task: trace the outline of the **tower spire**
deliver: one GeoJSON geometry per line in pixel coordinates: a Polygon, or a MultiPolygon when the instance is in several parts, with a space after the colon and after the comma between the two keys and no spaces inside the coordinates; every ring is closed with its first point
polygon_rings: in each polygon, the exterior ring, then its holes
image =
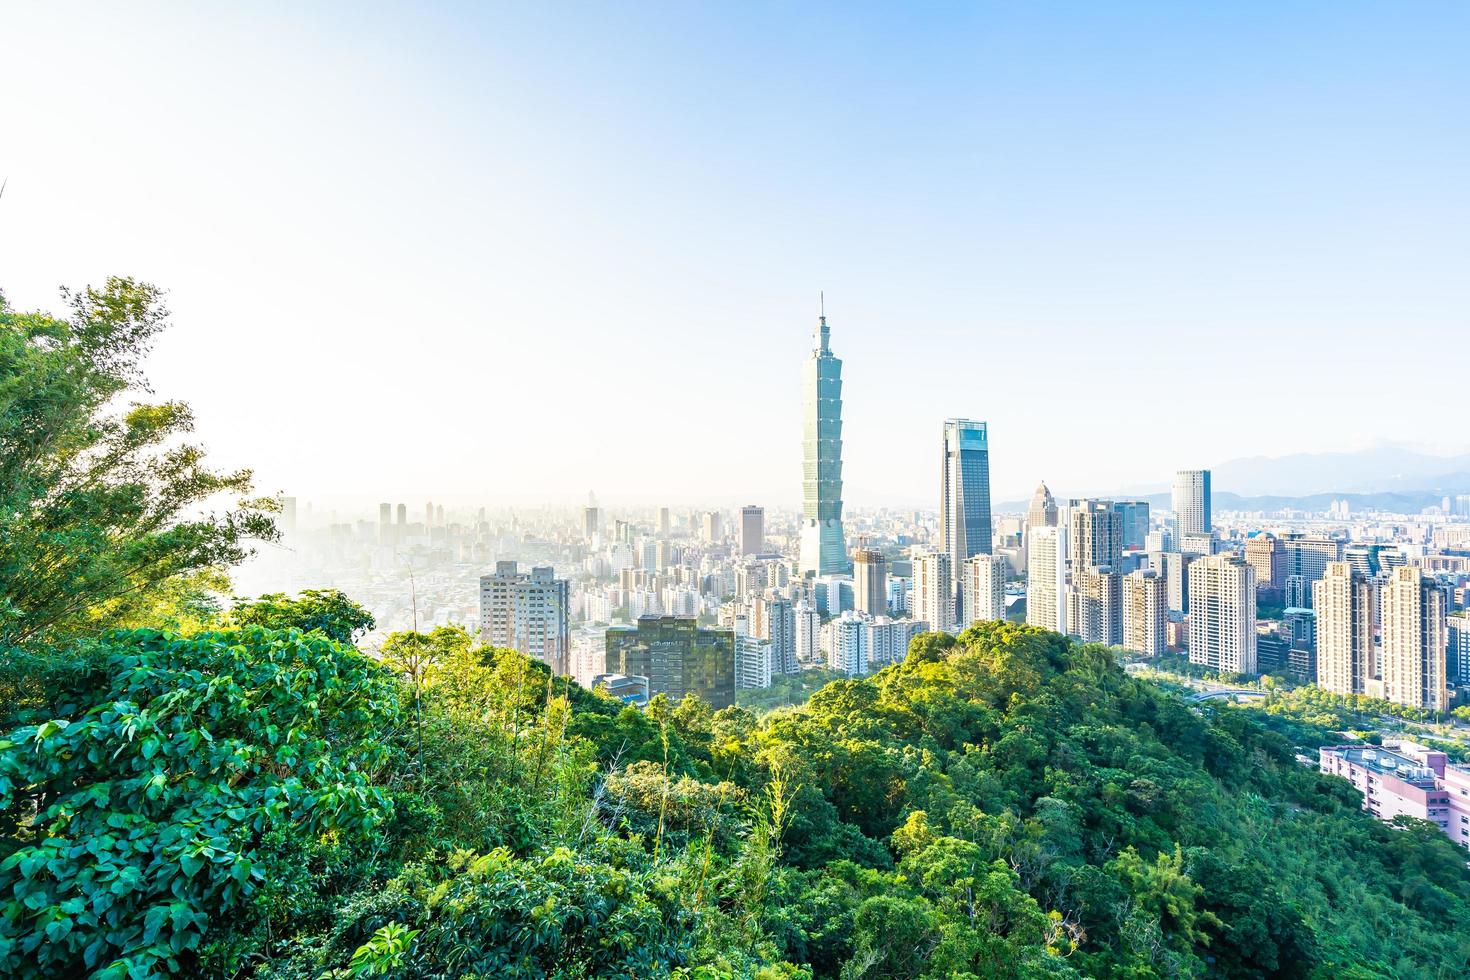
{"type": "Polygon", "coordinates": [[[819,291],[819,325],[816,332],[816,353],[820,355],[831,354],[829,345],[830,333],[825,316],[825,300],[824,291],[819,291]]]}

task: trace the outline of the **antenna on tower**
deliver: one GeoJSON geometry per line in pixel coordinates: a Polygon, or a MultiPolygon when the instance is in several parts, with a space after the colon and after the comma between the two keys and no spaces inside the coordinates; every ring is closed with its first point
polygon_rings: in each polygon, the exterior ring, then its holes
{"type": "Polygon", "coordinates": [[[824,291],[819,291],[820,316],[824,319],[825,317],[825,308],[824,291]]]}

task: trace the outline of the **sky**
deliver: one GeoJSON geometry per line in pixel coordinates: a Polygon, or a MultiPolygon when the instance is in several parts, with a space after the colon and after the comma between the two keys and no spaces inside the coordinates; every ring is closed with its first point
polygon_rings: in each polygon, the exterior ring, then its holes
{"type": "Polygon", "coordinates": [[[1393,440],[1447,453],[1468,447],[1463,384],[1470,314],[1470,4],[1318,3],[786,4],[11,4],[5,9],[0,103],[0,288],[19,309],[58,308],[57,289],[129,274],[167,288],[174,322],[146,363],[155,394],[192,403],[199,437],[219,464],[253,466],[260,488],[315,499],[577,503],[593,490],[602,501],[800,505],[800,375],[823,291],[836,354],[844,360],[846,498],[850,506],[936,503],[944,418],[988,420],[994,498],[1025,497],[1038,480],[1086,492],[1167,482],[1171,471],[1251,455],[1353,449],[1393,440]]]}

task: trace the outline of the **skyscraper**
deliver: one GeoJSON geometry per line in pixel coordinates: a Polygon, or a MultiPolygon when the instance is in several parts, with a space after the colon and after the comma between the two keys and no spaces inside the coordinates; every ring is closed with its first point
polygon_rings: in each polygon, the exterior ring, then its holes
{"type": "Polygon", "coordinates": [[[482,639],[491,646],[512,649],[546,663],[557,676],[569,672],[570,637],[568,613],[569,607],[569,585],[566,579],[556,579],[552,567],[534,566],[529,574],[520,573],[516,561],[498,561],[494,574],[480,577],[480,614],[482,639]]]}
{"type": "Polygon", "coordinates": [[[1053,496],[1043,481],[1038,487],[1033,496],[1027,516],[1026,523],[1027,528],[1032,528],[1050,526],[1056,526],[1058,522],[1058,509],[1053,496]]]}
{"type": "Polygon", "coordinates": [[[1180,470],[1175,475],[1172,492],[1172,502],[1177,528],[1178,540],[1188,534],[1210,534],[1212,530],[1211,489],[1211,474],[1209,470],[1180,470]]]}
{"type": "Polygon", "coordinates": [[[1322,577],[1328,564],[1343,559],[1343,542],[1330,538],[1298,535],[1289,535],[1283,542],[1285,564],[1283,584],[1285,605],[1289,607],[1312,608],[1312,584],[1322,577]]]}
{"type": "Polygon", "coordinates": [[[1207,666],[1217,671],[1250,674],[1256,673],[1255,587],[1254,570],[1248,565],[1223,554],[1198,557],[1188,567],[1189,642],[1188,649],[1190,662],[1207,666]]]}
{"type": "MultiPolygon", "coordinates": [[[[1446,594],[1436,583],[1425,580],[1420,568],[1395,568],[1382,590],[1382,633],[1384,693],[1388,700],[1416,708],[1442,711],[1447,708],[1446,666],[1448,642],[1446,594]]],[[[1319,624],[1319,658],[1321,637],[1319,624]]]]}
{"type": "Polygon", "coordinates": [[[815,576],[846,572],[848,565],[842,521],[842,428],[841,413],[842,401],[841,362],[830,351],[830,333],[826,317],[821,315],[815,338],[816,345],[804,371],[803,510],[799,566],[803,575],[815,576]]]}
{"type": "Polygon", "coordinates": [[[1072,500],[1069,506],[1070,527],[1069,542],[1069,557],[1074,570],[1086,570],[1098,567],[1115,567],[1121,559],[1123,547],[1123,520],[1112,501],[1100,500],[1072,500]]]}
{"type": "Polygon", "coordinates": [[[665,537],[669,536],[671,529],[671,516],[669,507],[659,507],[657,517],[657,532],[660,536],[665,537]]]}
{"type": "Polygon", "coordinates": [[[1272,599],[1273,603],[1279,603],[1281,591],[1284,587],[1286,574],[1286,553],[1282,542],[1273,534],[1263,532],[1248,539],[1244,549],[1245,560],[1255,569],[1258,594],[1272,599]]]}
{"type": "Polygon", "coordinates": [[[1125,648],[1150,656],[1161,654],[1166,650],[1166,623],[1168,619],[1168,606],[1166,580],[1154,570],[1139,570],[1126,575],[1123,580],[1123,615],[1122,619],[1123,637],[1122,644],[1125,648]]]}
{"type": "Polygon", "coordinates": [[[392,509],[390,503],[381,503],[379,509],[379,544],[387,544],[391,543],[393,536],[391,520],[392,509]]]}
{"type": "Polygon", "coordinates": [[[1066,581],[1067,537],[1066,528],[1042,525],[1028,529],[1027,610],[1027,624],[1062,633],[1067,632],[1066,613],[1066,581]]]}
{"type": "Polygon", "coordinates": [[[859,612],[874,616],[887,614],[887,561],[882,553],[874,549],[860,548],[853,554],[855,607],[859,612]]]}
{"type": "Polygon", "coordinates": [[[963,573],[961,615],[959,621],[961,628],[979,621],[1004,621],[1006,617],[1004,583],[1008,573],[1008,562],[1004,555],[994,554],[980,554],[966,560],[963,573]]]}
{"type": "Polygon", "coordinates": [[[956,577],[956,603],[962,606],[965,562],[974,555],[992,553],[992,526],[990,505],[987,427],[985,423],[961,419],[951,419],[944,422],[939,530],[942,546],[949,555],[951,571],[956,577]]]}
{"type": "Polygon", "coordinates": [[[740,552],[743,556],[760,554],[764,549],[764,509],[756,505],[747,505],[741,509],[740,552]]]}
{"type": "Polygon", "coordinates": [[[954,576],[950,566],[950,554],[943,551],[934,551],[915,556],[913,560],[914,576],[914,601],[913,618],[927,621],[934,631],[954,632],[956,628],[954,594],[954,576]]]}
{"type": "Polygon", "coordinates": [[[586,506],[583,511],[583,537],[589,541],[597,535],[600,526],[599,517],[599,509],[595,506],[586,506]]]}
{"type": "Polygon", "coordinates": [[[1346,562],[1327,563],[1323,577],[1312,584],[1313,608],[1316,614],[1317,684],[1324,689],[1339,694],[1366,694],[1368,681],[1374,676],[1373,610],[1375,591],[1372,583],[1346,562]]]}
{"type": "Polygon", "coordinates": [[[396,524],[400,529],[400,533],[406,526],[406,504],[400,502],[396,508],[396,524]]]}

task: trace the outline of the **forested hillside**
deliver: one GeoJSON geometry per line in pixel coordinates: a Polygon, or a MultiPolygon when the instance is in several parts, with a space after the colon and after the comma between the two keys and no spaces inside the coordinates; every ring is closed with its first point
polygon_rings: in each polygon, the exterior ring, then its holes
{"type": "Polygon", "coordinates": [[[269,596],[228,608],[216,599],[227,566],[273,535],[269,501],[251,500],[249,473],[214,474],[181,438],[190,425],[184,405],[116,405],[138,388],[137,359],[164,317],[151,288],[120,280],[76,297],[67,320],[0,309],[0,906],[0,975],[20,977],[728,977],[1462,977],[1470,957],[1470,876],[1461,853],[1428,824],[1385,827],[1362,813],[1354,791],[1296,762],[1289,742],[1238,710],[1198,708],[1122,672],[1108,651],[1027,627],[997,624],[916,639],[905,661],[869,679],[831,682],[800,706],[765,713],[656,698],[643,713],[581,688],[514,652],[482,648],[458,628],[392,635],[375,658],[353,646],[373,618],[335,591],[269,596]],[[237,496],[227,510],[200,510],[223,493],[237,496]]]}

